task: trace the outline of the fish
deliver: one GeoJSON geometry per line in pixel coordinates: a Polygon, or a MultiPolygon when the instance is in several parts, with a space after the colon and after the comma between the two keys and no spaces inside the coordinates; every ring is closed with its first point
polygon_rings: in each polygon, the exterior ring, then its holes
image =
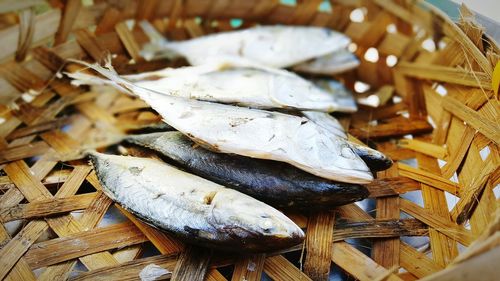
{"type": "Polygon", "coordinates": [[[336,112],[353,113],[357,111],[358,109],[355,99],[352,92],[348,89],[340,82],[336,80],[332,79],[313,79],[312,82],[318,87],[332,94],[334,97],[338,105],[336,112]]]}
{"type": "Polygon", "coordinates": [[[237,57],[275,68],[284,68],[346,48],[351,42],[350,38],[343,34],[327,28],[303,26],[258,26],[246,29],[219,33],[207,35],[183,41],[169,41],[160,35],[153,26],[145,21],[140,21],[140,26],[150,38],[151,42],[143,47],[140,53],[147,60],[162,58],[174,59],[183,56],[192,65],[200,65],[215,57],[237,57]]]}
{"type": "Polygon", "coordinates": [[[344,129],[340,123],[336,118],[329,114],[321,112],[313,111],[302,111],[301,113],[307,118],[324,129],[335,137],[339,137],[347,140],[347,134],[344,129]]]}
{"type": "MultiPolygon", "coordinates": [[[[322,89],[311,82],[295,74],[284,70],[278,71],[270,71],[261,68],[237,67],[221,63],[220,67],[200,66],[185,67],[176,69],[169,68],[157,71],[135,75],[123,76],[127,79],[133,81],[135,85],[163,94],[206,101],[216,102],[265,109],[280,108],[296,110],[313,110],[327,112],[339,111],[352,112],[352,104],[343,105],[345,98],[342,92],[337,93],[337,89],[322,89]]],[[[110,84],[110,80],[79,72],[66,74],[73,79],[74,85],[101,85],[110,84]]],[[[339,92],[343,89],[338,87],[339,92]]]]}
{"type": "Polygon", "coordinates": [[[349,142],[353,151],[366,163],[370,170],[375,172],[389,169],[393,164],[393,160],[381,152],[377,150],[371,148],[367,146],[352,142],[349,142]]]}
{"type": "Polygon", "coordinates": [[[294,71],[306,73],[328,75],[335,75],[352,70],[358,67],[360,63],[359,59],[352,53],[346,49],[341,49],[341,50],[319,57],[310,60],[296,65],[292,68],[294,71]]]}
{"type": "Polygon", "coordinates": [[[154,159],[104,154],[90,151],[88,155],[105,194],[124,208],[146,222],[160,229],[171,233],[189,243],[228,251],[257,252],[264,252],[287,248],[301,243],[304,238],[304,232],[292,221],[281,212],[268,205],[242,193],[180,170],[163,162],[154,159]]]}
{"type": "Polygon", "coordinates": [[[365,145],[359,144],[354,142],[348,141],[348,135],[342,126],[336,118],[327,113],[322,112],[308,111],[302,111],[301,113],[310,120],[320,126],[326,130],[332,135],[336,137],[342,138],[346,140],[346,142],[356,155],[357,155],[365,162],[371,171],[381,171],[385,170],[389,168],[393,165],[393,161],[389,157],[382,153],[365,145]]]}
{"type": "Polygon", "coordinates": [[[180,132],[171,131],[129,136],[124,140],[154,150],[164,156],[177,165],[199,176],[227,187],[232,188],[277,208],[286,209],[304,209],[311,210],[330,209],[334,207],[351,203],[364,199],[368,196],[368,191],[364,186],[331,181],[312,175],[285,163],[252,158],[229,154],[216,153],[198,146],[180,132]]]}
{"type": "Polygon", "coordinates": [[[330,136],[326,130],[306,118],[282,113],[195,100],[166,95],[140,87],[121,77],[112,70],[108,70],[96,64],[90,64],[76,60],[72,60],[95,70],[102,75],[115,82],[114,86],[119,90],[141,98],[160,114],[165,122],[184,134],[199,144],[212,150],[223,153],[232,153],[244,156],[286,162],[300,169],[318,176],[337,181],[363,184],[370,183],[373,179],[373,175],[362,159],[355,154],[344,139],[330,136]]]}

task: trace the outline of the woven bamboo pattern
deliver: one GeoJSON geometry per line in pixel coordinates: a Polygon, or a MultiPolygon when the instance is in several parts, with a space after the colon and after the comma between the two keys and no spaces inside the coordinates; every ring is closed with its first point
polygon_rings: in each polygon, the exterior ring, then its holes
{"type": "MultiPolygon", "coordinates": [[[[264,275],[273,280],[328,280],[333,264],[350,280],[466,280],[472,276],[485,280],[494,280],[500,258],[500,217],[498,193],[500,157],[499,100],[491,81],[500,56],[498,46],[474,23],[472,14],[464,7],[458,26],[436,9],[419,1],[401,0],[331,0],[326,7],[322,0],[306,0],[290,5],[271,0],[228,1],[224,0],[126,0],[8,1],[0,2],[0,234],[0,280],[139,280],[144,268],[153,264],[163,269],[160,279],[189,280],[260,280],[264,275]],[[83,149],[94,148],[102,150],[116,143],[117,136],[161,123],[161,118],[142,101],[106,88],[90,91],[72,86],[58,72],[78,70],[80,66],[65,63],[68,57],[100,62],[111,54],[118,73],[132,73],[183,65],[182,61],[144,61],[139,54],[140,47],[149,40],[140,27],[129,23],[133,20],[148,20],[169,39],[180,40],[257,24],[278,24],[325,26],[345,33],[353,39],[351,47],[362,62],[359,69],[335,76],[355,92],[357,98],[378,98],[378,108],[360,104],[358,113],[342,116],[340,120],[352,139],[373,145],[396,162],[391,169],[377,174],[377,179],[368,186],[375,209],[367,213],[354,203],[327,212],[286,214],[306,231],[306,241],[297,247],[266,255],[240,256],[188,246],[140,221],[105,196],[87,160],[76,157],[83,149]],[[408,237],[428,238],[428,246],[416,249],[407,242],[408,237]],[[371,249],[370,253],[352,244],[352,238],[371,249]],[[376,60],[364,55],[368,52],[377,52],[376,60]],[[420,200],[409,200],[406,194],[416,194],[420,200]],[[121,217],[119,222],[107,220],[110,215],[121,217]],[[242,19],[238,27],[230,19],[242,19]]],[[[129,153],[144,153],[124,144],[129,153]]]]}

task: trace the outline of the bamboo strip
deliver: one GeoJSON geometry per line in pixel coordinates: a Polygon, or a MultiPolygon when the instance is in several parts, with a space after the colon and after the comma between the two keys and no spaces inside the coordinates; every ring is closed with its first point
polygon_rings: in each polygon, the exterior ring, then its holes
{"type": "Polygon", "coordinates": [[[304,272],[313,280],[328,280],[331,261],[327,258],[332,255],[331,250],[331,245],[333,241],[333,231],[335,219],[334,213],[328,212],[320,212],[311,215],[308,220],[307,229],[306,244],[307,250],[304,267],[304,272]]]}
{"type": "Polygon", "coordinates": [[[115,117],[106,110],[101,107],[97,106],[95,103],[88,101],[90,102],[79,103],[81,104],[76,105],[77,109],[88,118],[93,121],[96,122],[105,122],[111,124],[115,124],[117,120],[116,119],[115,117]]]}
{"type": "Polygon", "coordinates": [[[152,17],[155,13],[158,6],[158,0],[149,0],[147,1],[141,1],[138,5],[138,7],[136,17],[137,20],[151,19],[152,17]]]}
{"type": "Polygon", "coordinates": [[[36,142],[25,145],[0,150],[0,164],[6,163],[8,162],[20,160],[22,159],[40,155],[46,152],[49,148],[46,142],[41,141],[36,142]]]}
{"type": "Polygon", "coordinates": [[[462,227],[455,224],[450,220],[423,208],[405,199],[400,199],[400,207],[403,212],[407,213],[412,216],[426,224],[432,227],[436,230],[444,234],[450,238],[466,246],[470,244],[473,240],[473,236],[469,231],[462,227]]]}
{"type": "MultiPolygon", "coordinates": [[[[447,163],[442,168],[442,173],[444,178],[449,178],[456,172],[463,160],[470,146],[475,135],[475,131],[468,126],[466,126],[463,134],[460,140],[458,141],[459,145],[450,155],[452,156],[447,159],[447,163]]],[[[451,149],[451,147],[448,148],[451,149]]]]}
{"type": "Polygon", "coordinates": [[[112,200],[108,197],[101,191],[98,191],[94,199],[89,205],[83,212],[82,216],[78,222],[84,227],[84,230],[88,230],[96,227],[101,220],[112,203],[112,200]]]}
{"type": "Polygon", "coordinates": [[[22,122],[22,121],[15,117],[10,117],[12,118],[7,119],[4,123],[0,124],[0,137],[3,138],[4,138],[16,129],[22,122]]]}
{"type": "Polygon", "coordinates": [[[494,171],[499,169],[498,165],[494,164],[491,157],[489,157],[482,166],[482,168],[479,173],[468,186],[464,187],[460,199],[455,206],[451,212],[452,219],[459,224],[464,223],[468,219],[469,219],[475,207],[476,206],[489,178],[494,171]]]}
{"type": "Polygon", "coordinates": [[[125,47],[128,53],[136,63],[142,60],[142,58],[139,53],[140,52],[140,48],[132,33],[128,28],[125,22],[120,22],[115,26],[115,30],[121,41],[125,47]]]}
{"type": "MultiPolygon", "coordinates": [[[[14,266],[5,278],[4,280],[9,280],[13,281],[20,280],[37,280],[24,258],[20,258],[18,262],[14,266]]],[[[17,188],[13,187],[6,192],[0,199],[0,206],[12,207],[19,203],[24,198],[17,188]],[[11,199],[7,199],[6,196],[10,198],[11,199]]],[[[10,241],[11,237],[10,236],[5,229],[3,225],[0,225],[0,248],[1,248],[10,241]]]]}
{"type": "Polygon", "coordinates": [[[457,264],[466,260],[472,257],[480,254],[492,249],[492,248],[500,246],[500,209],[497,208],[495,212],[495,218],[491,222],[485,229],[481,235],[471,244],[469,248],[460,254],[453,262],[453,264],[457,264]]]}
{"type": "Polygon", "coordinates": [[[398,163],[398,167],[401,175],[412,179],[428,185],[439,190],[446,191],[452,194],[458,195],[460,191],[460,187],[455,183],[451,181],[426,171],[414,168],[408,165],[402,163],[398,163]]]}
{"type": "Polygon", "coordinates": [[[289,22],[293,24],[305,24],[311,21],[316,13],[318,7],[320,3],[321,5],[322,0],[315,0],[311,1],[303,2],[295,9],[294,8],[294,13],[292,17],[291,16],[289,22]]]}
{"type": "Polygon", "coordinates": [[[207,272],[212,254],[211,250],[193,246],[187,246],[184,250],[180,255],[171,278],[172,281],[182,280],[191,281],[203,281],[207,272]]]}
{"type": "Polygon", "coordinates": [[[333,242],[356,238],[387,238],[405,236],[423,236],[428,234],[428,229],[426,225],[416,220],[408,219],[379,219],[375,220],[358,222],[360,221],[351,222],[337,221],[333,234],[333,242]]]}
{"type": "Polygon", "coordinates": [[[69,279],[75,281],[93,280],[94,281],[102,280],[103,281],[125,279],[137,279],[140,273],[146,266],[154,264],[163,268],[169,271],[165,276],[160,277],[165,278],[170,277],[177,261],[177,254],[172,255],[160,255],[141,259],[135,260],[118,265],[106,267],[103,268],[82,273],[76,277],[69,279]]]}
{"type": "Polygon", "coordinates": [[[336,210],[342,219],[343,218],[350,220],[361,222],[370,222],[375,220],[375,219],[364,211],[358,206],[355,204],[347,204],[349,205],[345,205],[337,207],[336,210]]]}
{"type": "Polygon", "coordinates": [[[12,269],[7,276],[2,280],[9,281],[16,281],[20,280],[25,281],[29,281],[33,280],[33,281],[37,279],[36,277],[29,266],[23,258],[21,258],[12,269]]]}
{"type": "Polygon", "coordinates": [[[265,258],[265,254],[261,254],[257,255],[254,255],[247,257],[239,259],[235,264],[234,270],[231,281],[240,281],[244,280],[251,281],[260,281],[262,272],[264,266],[265,258]]]}
{"type": "Polygon", "coordinates": [[[227,279],[216,269],[210,269],[207,274],[206,279],[206,281],[227,281],[227,279]]]}
{"type": "Polygon", "coordinates": [[[333,244],[332,261],[357,279],[364,281],[376,280],[382,276],[388,276],[384,280],[393,281],[402,281],[396,274],[390,274],[386,269],[369,258],[361,252],[345,242],[337,242],[333,244]]]}
{"type": "MultiPolygon", "coordinates": [[[[399,237],[397,238],[378,239],[373,241],[372,258],[379,264],[387,268],[399,267],[399,237]]],[[[377,209],[376,216],[377,219],[399,219],[400,215],[398,196],[392,196],[390,197],[378,198],[376,204],[377,209]]],[[[394,176],[398,174],[397,167],[393,166],[384,172],[379,172],[377,176],[381,177],[394,176]]]]}
{"type": "Polygon", "coordinates": [[[105,11],[102,18],[101,19],[98,23],[94,32],[96,35],[100,35],[105,33],[112,32],[115,26],[121,19],[121,14],[119,10],[113,7],[108,7],[105,11]]]}
{"type": "Polygon", "coordinates": [[[41,47],[34,48],[33,51],[32,50],[35,59],[54,73],[62,69],[62,67],[65,65],[66,61],[53,51],[53,50],[43,46],[39,46],[41,47]]]}
{"type": "Polygon", "coordinates": [[[78,43],[94,60],[94,61],[101,62],[104,57],[108,52],[113,50],[108,51],[105,47],[101,46],[101,40],[97,40],[97,38],[86,29],[82,29],[75,32],[75,36],[78,43]]]}
{"type": "Polygon", "coordinates": [[[51,198],[52,196],[42,184],[31,175],[29,168],[23,160],[12,162],[5,166],[4,169],[5,173],[9,176],[10,180],[14,183],[21,192],[29,201],[33,201],[40,200],[46,198],[51,198]]]}
{"type": "MultiPolygon", "coordinates": [[[[52,195],[47,191],[43,185],[32,176],[26,164],[22,161],[18,161],[8,165],[16,165],[15,170],[7,173],[7,174],[29,201],[33,201],[51,197],[52,195]]],[[[68,215],[62,217],[48,218],[47,221],[48,225],[60,236],[65,236],[73,233],[77,233],[82,230],[82,226],[75,221],[72,216],[68,215]]],[[[90,268],[97,268],[102,266],[116,263],[116,260],[108,253],[100,253],[90,256],[80,258],[84,264],[90,268]]],[[[68,185],[63,185],[59,191],[59,195],[68,196],[68,192],[60,191],[67,188],[75,191],[77,190],[68,185]]],[[[53,277],[50,270],[47,269],[48,272],[46,276],[53,277]]],[[[72,266],[68,265],[67,270],[69,270],[72,266]]]]}
{"type": "Polygon", "coordinates": [[[62,43],[67,40],[69,34],[73,27],[73,25],[82,5],[81,1],[77,0],[69,0],[64,7],[64,12],[61,21],[61,23],[55,37],[55,44],[57,45],[62,43]]]}
{"type": "Polygon", "coordinates": [[[52,147],[61,155],[72,154],[79,147],[79,143],[71,137],[66,133],[58,130],[49,131],[44,133],[39,136],[45,141],[52,147]]]}
{"type": "Polygon", "coordinates": [[[0,206],[7,208],[13,207],[20,203],[24,198],[23,194],[14,186],[5,192],[0,198],[0,206]]]}
{"type": "Polygon", "coordinates": [[[43,232],[48,228],[47,224],[44,221],[34,220],[28,223],[17,235],[4,246],[0,250],[0,279],[3,279],[15,265],[21,257],[43,232]]]}
{"type": "MultiPolygon", "coordinates": [[[[58,9],[53,9],[47,12],[36,16],[34,20],[34,24],[35,28],[33,32],[32,46],[40,45],[44,41],[51,36],[55,34],[59,25],[61,14],[58,9]]],[[[3,43],[0,47],[0,61],[4,61],[9,58],[13,57],[13,56],[17,50],[17,42],[19,37],[20,29],[19,24],[15,24],[17,25],[1,30],[0,33],[0,37],[3,43]]]]}
{"type": "Polygon", "coordinates": [[[493,281],[498,279],[498,260],[500,260],[500,246],[481,255],[474,257],[467,261],[460,264],[460,266],[454,267],[449,267],[432,275],[426,277],[420,280],[427,281],[432,281],[436,280],[443,281],[461,281],[474,279],[478,277],[482,280],[489,280],[493,281]]]}
{"type": "Polygon", "coordinates": [[[478,113],[464,105],[455,99],[454,99],[447,96],[443,98],[443,108],[445,109],[462,120],[466,121],[468,125],[469,125],[480,132],[498,145],[500,138],[500,129],[498,123],[495,122],[489,119],[485,118],[478,113]]]}
{"type": "Polygon", "coordinates": [[[403,242],[401,242],[400,249],[400,254],[401,266],[403,267],[417,277],[421,278],[439,271],[444,268],[436,263],[431,259],[424,254],[414,249],[414,248],[403,242]]]}
{"type": "Polygon", "coordinates": [[[409,178],[398,176],[399,177],[384,178],[380,179],[376,179],[371,183],[364,186],[369,190],[370,194],[369,197],[374,198],[390,196],[396,195],[403,194],[410,191],[419,190],[421,185],[416,181],[409,178]]]}
{"type": "Polygon", "coordinates": [[[439,159],[446,159],[447,155],[447,153],[446,148],[433,144],[417,140],[411,139],[401,139],[398,141],[398,145],[404,148],[412,149],[413,150],[430,156],[439,159]]]}
{"type": "Polygon", "coordinates": [[[476,72],[473,74],[469,71],[464,70],[457,68],[419,63],[400,62],[397,67],[398,71],[404,75],[421,79],[428,79],[430,80],[444,82],[473,87],[481,87],[486,90],[491,90],[491,84],[487,74],[486,73],[476,72]],[[479,80],[479,86],[477,78],[479,80]]]}
{"type": "Polygon", "coordinates": [[[380,138],[399,136],[409,134],[415,134],[424,133],[432,131],[432,127],[427,121],[421,120],[413,120],[412,122],[404,121],[395,121],[390,123],[373,126],[368,126],[361,128],[350,128],[349,133],[356,137],[361,139],[380,138]]]}
{"type": "Polygon", "coordinates": [[[5,138],[8,140],[13,140],[17,138],[23,137],[34,134],[39,133],[50,130],[59,128],[66,124],[69,120],[69,118],[65,118],[63,117],[64,118],[59,118],[55,120],[37,124],[35,125],[22,128],[16,130],[10,134],[5,138]]]}
{"type": "Polygon", "coordinates": [[[415,158],[416,153],[412,150],[399,147],[393,142],[389,141],[385,141],[387,142],[379,142],[377,148],[379,151],[385,154],[389,157],[394,161],[398,161],[402,160],[415,158]]]}
{"type": "Polygon", "coordinates": [[[37,218],[83,209],[87,208],[94,198],[97,193],[89,193],[87,194],[77,195],[65,198],[48,199],[26,204],[20,204],[13,207],[0,209],[0,221],[5,222],[21,219],[33,218],[37,218]]]}
{"type": "MultiPolygon", "coordinates": [[[[106,196],[105,197],[100,191],[88,209],[87,208],[79,222],[84,231],[95,227],[109,205],[100,205],[103,197],[110,201],[106,196]],[[92,221],[92,217],[98,218],[92,221]],[[97,206],[102,206],[102,209],[101,209],[97,206]]],[[[71,270],[76,263],[76,260],[61,263],[48,267],[39,278],[41,280],[45,280],[49,281],[64,276],[69,276],[71,270]]],[[[117,264],[113,256],[105,253],[97,253],[81,258],[82,262],[90,269],[95,269],[103,267],[103,266],[117,264]]]]}
{"type": "Polygon", "coordinates": [[[275,256],[266,258],[264,265],[264,270],[267,275],[271,278],[276,281],[301,280],[307,281],[312,279],[308,276],[298,269],[284,257],[280,255],[275,256]]]}
{"type": "MultiPolygon", "coordinates": [[[[498,207],[495,203],[495,197],[490,189],[484,189],[482,196],[478,198],[479,202],[476,207],[469,221],[472,232],[475,236],[479,236],[488,225],[495,211],[498,207]]],[[[468,186],[472,184],[477,176],[480,173],[484,163],[480,155],[480,152],[476,145],[471,145],[460,169],[460,173],[458,175],[459,182],[464,186],[468,186]]],[[[474,138],[473,143],[476,142],[474,138]]],[[[492,150],[493,154],[494,150],[492,150]]]]}
{"type": "Polygon", "coordinates": [[[71,259],[111,249],[123,247],[140,243],[147,241],[144,235],[131,223],[127,222],[89,231],[85,231],[59,238],[54,239],[47,241],[34,244],[24,256],[29,265],[35,269],[51,265],[71,259]]]}
{"type": "Polygon", "coordinates": [[[90,166],[86,165],[76,165],[71,173],[64,183],[57,192],[55,196],[58,197],[67,197],[72,195],[76,193],[83,182],[91,170],[90,166]]]}
{"type": "Polygon", "coordinates": [[[386,119],[388,118],[397,117],[399,113],[408,111],[408,106],[404,103],[398,103],[384,106],[380,106],[376,108],[366,107],[368,108],[362,108],[364,107],[358,104],[359,108],[357,112],[353,114],[353,118],[369,122],[369,121],[374,120],[386,119]]]}
{"type": "Polygon", "coordinates": [[[113,257],[119,262],[117,263],[122,263],[130,261],[139,258],[143,252],[142,247],[143,246],[139,244],[137,245],[128,246],[113,253],[113,257]]]}

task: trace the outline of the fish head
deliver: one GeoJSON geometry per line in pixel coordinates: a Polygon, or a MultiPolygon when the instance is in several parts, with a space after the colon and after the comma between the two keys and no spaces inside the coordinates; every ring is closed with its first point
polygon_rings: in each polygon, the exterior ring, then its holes
{"type": "Polygon", "coordinates": [[[281,212],[266,204],[256,200],[246,195],[230,189],[227,189],[216,194],[212,201],[213,207],[212,213],[214,219],[213,224],[219,231],[226,234],[229,238],[250,251],[268,251],[276,249],[281,249],[290,247],[302,242],[305,236],[303,231],[292,221],[281,212]]]}
{"type": "Polygon", "coordinates": [[[303,121],[296,131],[295,137],[305,141],[297,142],[299,145],[295,147],[295,154],[298,159],[306,159],[312,163],[317,163],[313,170],[307,167],[309,172],[313,173],[317,170],[321,170],[325,167],[329,168],[328,173],[330,173],[330,179],[343,182],[358,183],[364,184],[369,183],[373,180],[373,176],[365,163],[351,148],[344,138],[330,134],[327,130],[315,123],[303,117],[303,121]]]}

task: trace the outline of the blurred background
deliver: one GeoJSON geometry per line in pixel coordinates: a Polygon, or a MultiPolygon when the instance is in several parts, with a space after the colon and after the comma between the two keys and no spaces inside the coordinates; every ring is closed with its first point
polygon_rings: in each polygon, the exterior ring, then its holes
{"type": "Polygon", "coordinates": [[[454,20],[458,19],[459,13],[458,7],[463,3],[470,9],[476,13],[477,22],[481,24],[486,30],[486,32],[498,42],[500,42],[500,0],[426,0],[430,3],[444,11],[446,13],[454,20]]]}

